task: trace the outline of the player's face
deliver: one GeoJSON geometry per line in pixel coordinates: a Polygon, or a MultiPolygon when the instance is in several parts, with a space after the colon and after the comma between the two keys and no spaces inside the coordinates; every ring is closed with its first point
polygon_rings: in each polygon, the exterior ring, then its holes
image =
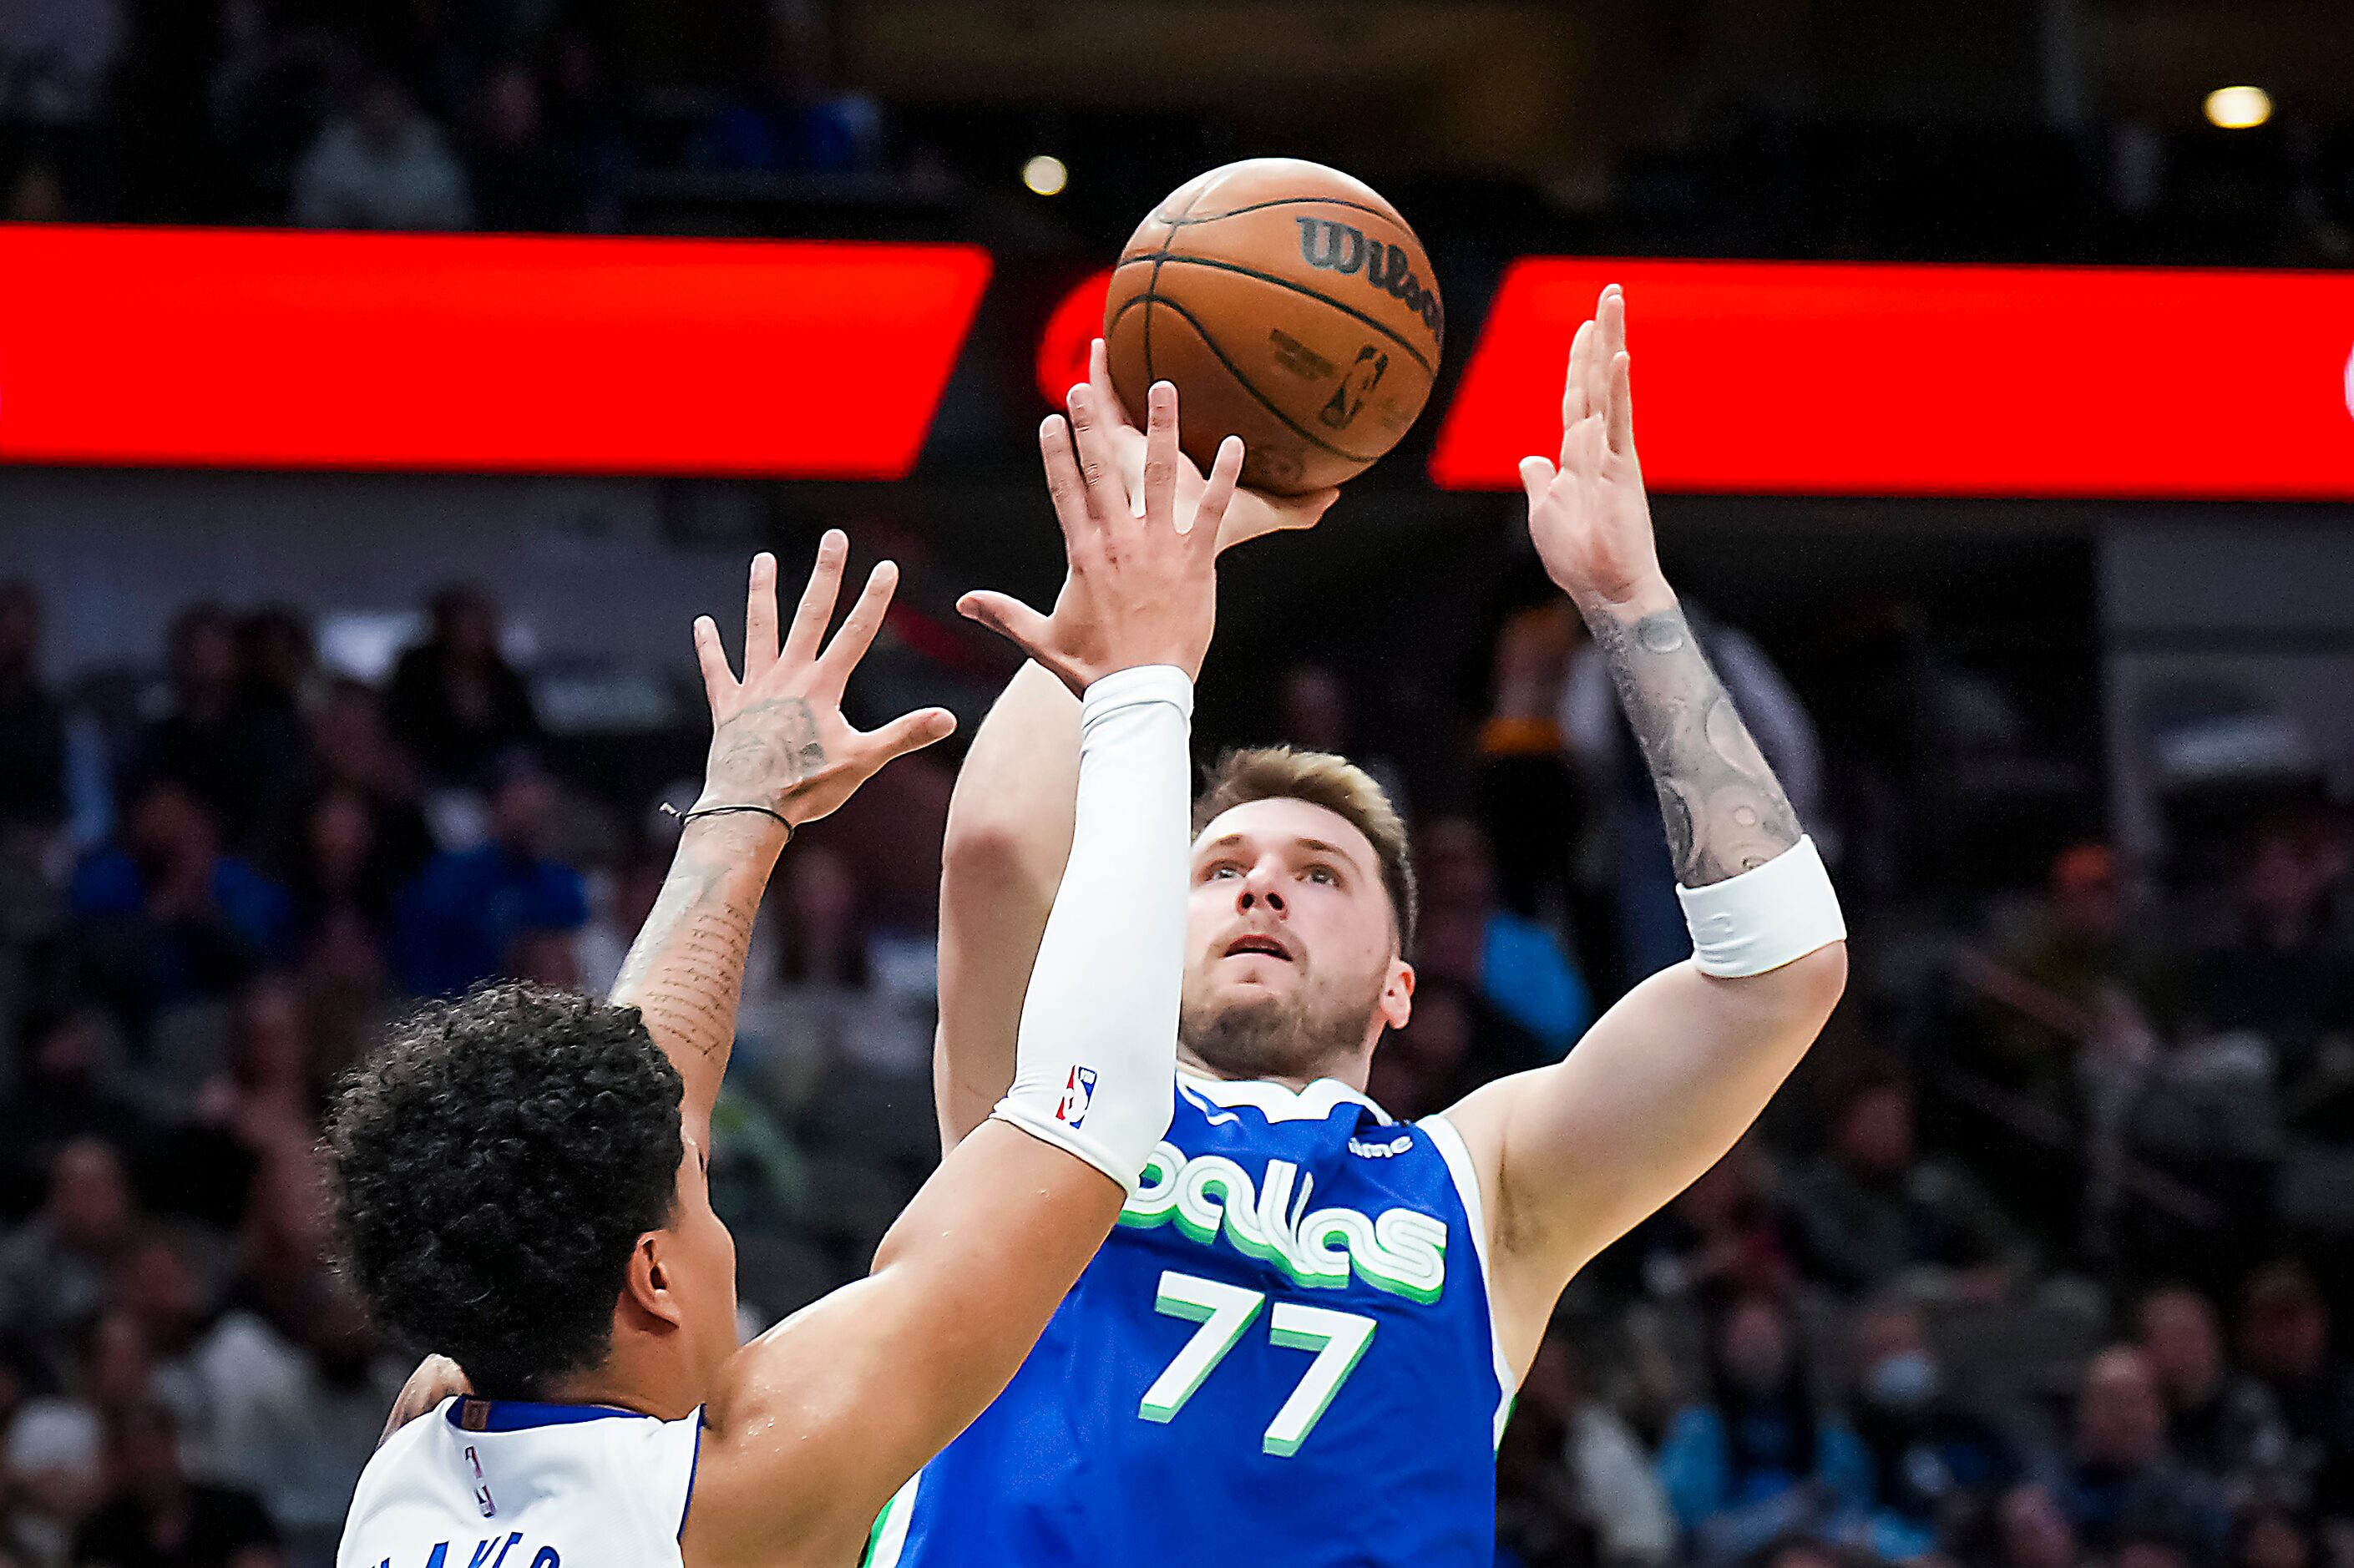
{"type": "Polygon", "coordinates": [[[1334,812],[1303,800],[1274,798],[1236,806],[1209,823],[1194,844],[1182,1038],[1193,1055],[1221,1073],[1286,1077],[1322,1073],[1360,1056],[1383,1026],[1403,1022],[1413,975],[1397,957],[1394,918],[1374,849],[1359,830],[1334,812]]]}
{"type": "Polygon", "coordinates": [[[677,1210],[666,1237],[665,1266],[684,1314],[684,1348],[699,1384],[707,1389],[715,1384],[724,1363],[737,1349],[736,1254],[732,1236],[710,1202],[707,1167],[708,1131],[689,1131],[680,1171],[677,1210]]]}

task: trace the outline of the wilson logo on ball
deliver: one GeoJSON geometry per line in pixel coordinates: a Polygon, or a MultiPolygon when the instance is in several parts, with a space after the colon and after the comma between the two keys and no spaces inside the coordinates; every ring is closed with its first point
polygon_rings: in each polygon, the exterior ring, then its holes
{"type": "Polygon", "coordinates": [[[1363,275],[1369,283],[1395,298],[1419,315],[1435,337],[1441,334],[1443,317],[1439,299],[1413,271],[1411,259],[1402,247],[1372,239],[1357,228],[1331,219],[1298,217],[1302,259],[1311,267],[1348,276],[1363,275]]]}

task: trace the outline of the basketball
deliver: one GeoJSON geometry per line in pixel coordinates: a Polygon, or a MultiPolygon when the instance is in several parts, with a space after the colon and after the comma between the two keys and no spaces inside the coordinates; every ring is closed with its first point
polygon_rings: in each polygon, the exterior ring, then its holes
{"type": "Polygon", "coordinates": [[[1129,239],[1113,273],[1103,325],[1113,382],[1129,409],[1141,411],[1149,385],[1166,378],[1178,387],[1182,448],[1206,470],[1225,436],[1240,435],[1247,448],[1244,484],[1288,494],[1340,483],[1363,471],[1400,440],[1423,408],[1436,376],[1445,326],[1439,291],[1422,245],[1396,209],[1368,185],[1337,170],[1302,160],[1267,158],[1236,163],[1203,174],[1166,197],[1129,239]]]}

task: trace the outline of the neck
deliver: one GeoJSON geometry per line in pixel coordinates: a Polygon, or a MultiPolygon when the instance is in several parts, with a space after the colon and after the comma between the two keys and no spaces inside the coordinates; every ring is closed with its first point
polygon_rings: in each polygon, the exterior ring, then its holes
{"type": "Polygon", "coordinates": [[[681,1367],[667,1362],[637,1364],[645,1360],[617,1352],[599,1367],[548,1382],[534,1398],[544,1403],[606,1406],[666,1420],[683,1419],[704,1402],[701,1393],[681,1367]]]}
{"type": "Polygon", "coordinates": [[[1275,1083],[1299,1093],[1313,1083],[1330,1077],[1362,1094],[1366,1091],[1370,1066],[1370,1050],[1359,1051],[1352,1055],[1328,1057],[1293,1073],[1250,1073],[1228,1069],[1206,1061],[1181,1040],[1176,1052],[1180,1070],[1219,1081],[1275,1083]]]}

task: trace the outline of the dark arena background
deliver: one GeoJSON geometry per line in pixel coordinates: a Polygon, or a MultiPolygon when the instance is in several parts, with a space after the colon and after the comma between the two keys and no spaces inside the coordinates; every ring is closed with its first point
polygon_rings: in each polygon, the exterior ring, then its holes
{"type": "MultiPolygon", "coordinates": [[[[1062,567],[1032,432],[1083,362],[1119,246],[1164,192],[1233,158],[1320,159],[1375,185],[1419,231],[1445,299],[1446,353],[1428,408],[1321,524],[1231,558],[1196,747],[1282,740],[1351,753],[1399,792],[1428,887],[1418,1011],[1376,1060],[1374,1091],[1401,1117],[1570,1048],[1596,1009],[1685,949],[1655,918],[1659,821],[1577,622],[1530,553],[1512,461],[1556,442],[1561,356],[1601,282],[1624,282],[1662,557],[1834,870],[1852,928],[1853,981],[1822,1041],[1744,1144],[1574,1284],[1501,1445],[1499,1563],[1567,1568],[2349,1568],[2354,1558],[2354,7],[2330,0],[0,0],[0,1568],[323,1568],[413,1347],[386,1342],[333,1268],[316,1141],[325,1094],[404,1002],[503,974],[602,991],[655,894],[708,737],[687,628],[732,606],[755,548],[797,577],[827,526],[907,572],[890,625],[850,694],[854,718],[941,703],[973,726],[1013,663],[953,602],[979,584],[1048,599],[1062,567]],[[1723,1402],[1765,1362],[1809,1467],[1728,1443],[1723,1402]],[[189,1484],[210,1489],[195,1531],[145,1525],[189,1484]]],[[[938,1155],[929,1083],[938,847],[960,739],[897,766],[789,851],[758,929],[713,1177],[754,1329],[854,1276],[938,1155]]]]}

